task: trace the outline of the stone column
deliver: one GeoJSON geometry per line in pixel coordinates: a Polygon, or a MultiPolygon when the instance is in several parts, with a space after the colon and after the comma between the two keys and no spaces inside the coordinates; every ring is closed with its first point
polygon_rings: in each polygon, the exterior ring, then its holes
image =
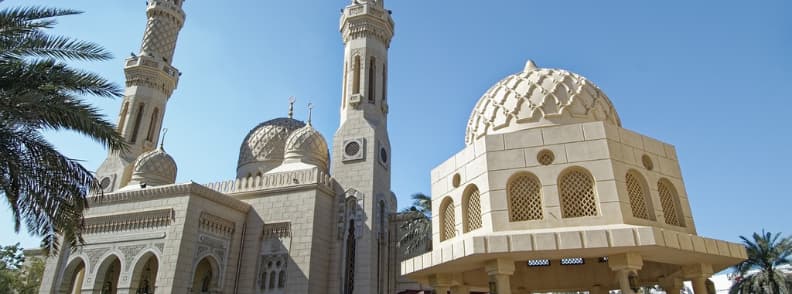
{"type": "Polygon", "coordinates": [[[626,253],[618,255],[609,256],[608,264],[612,271],[616,272],[616,277],[619,287],[623,294],[635,294],[635,291],[631,288],[638,285],[631,285],[631,279],[637,279],[637,271],[641,269],[643,265],[642,258],[641,256],[635,253],[626,253]]]}
{"type": "Polygon", "coordinates": [[[667,294],[678,294],[681,292],[683,283],[681,279],[675,278],[667,278],[660,281],[660,286],[665,290],[667,294]]]}
{"type": "Polygon", "coordinates": [[[515,269],[514,263],[512,260],[504,259],[498,258],[500,259],[493,260],[486,263],[485,269],[489,276],[491,282],[495,282],[495,291],[497,292],[491,294],[511,294],[510,280],[510,276],[514,273],[515,269]]]}
{"type": "Polygon", "coordinates": [[[688,265],[683,268],[683,273],[685,277],[691,280],[694,293],[697,294],[708,294],[707,279],[713,274],[713,270],[711,265],[707,264],[698,264],[694,265],[688,265]]]}
{"type": "Polygon", "coordinates": [[[451,294],[468,294],[470,293],[469,288],[468,286],[460,285],[456,286],[451,287],[451,294]]]}

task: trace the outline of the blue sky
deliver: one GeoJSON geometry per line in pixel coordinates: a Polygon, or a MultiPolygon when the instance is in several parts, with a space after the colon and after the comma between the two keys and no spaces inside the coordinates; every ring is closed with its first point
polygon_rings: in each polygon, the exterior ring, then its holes
{"type": "MultiPolygon", "coordinates": [[[[402,1],[390,0],[385,3],[393,12],[397,33],[391,45],[389,65],[390,132],[392,147],[393,189],[404,207],[413,192],[429,192],[429,170],[463,148],[466,122],[476,101],[495,81],[520,70],[529,57],[542,67],[564,68],[580,74],[595,82],[612,99],[625,127],[676,146],[699,235],[734,241],[761,229],[790,234],[789,217],[792,200],[788,186],[792,144],[789,118],[792,74],[792,1],[750,1],[402,1]]],[[[295,116],[305,119],[309,100],[315,105],[313,123],[329,141],[338,125],[343,47],[338,30],[339,11],[349,1],[210,1],[192,0],[185,3],[187,19],[176,50],[173,64],[183,72],[179,87],[169,102],[163,125],[169,129],[165,147],[179,165],[178,181],[211,182],[234,178],[240,143],[249,130],[262,121],[286,115],[289,95],[299,98],[295,116]]],[[[79,9],[85,14],[61,18],[55,32],[100,43],[113,53],[116,58],[108,62],[75,64],[123,84],[122,60],[139,49],[145,22],[144,1],[110,1],[6,0],[0,6],[39,5],[79,9]]],[[[66,133],[47,134],[63,153],[83,161],[89,169],[96,169],[107,154],[101,146],[77,135],[66,133]]],[[[0,219],[10,226],[0,226],[0,245],[21,241],[25,247],[37,246],[37,239],[12,233],[10,212],[1,210],[0,219]]],[[[121,100],[86,97],[115,122],[121,100]]]]}

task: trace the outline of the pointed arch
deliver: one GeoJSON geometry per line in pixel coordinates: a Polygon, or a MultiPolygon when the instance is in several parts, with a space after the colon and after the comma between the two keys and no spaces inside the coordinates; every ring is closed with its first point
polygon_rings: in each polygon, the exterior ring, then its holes
{"type": "Polygon", "coordinates": [[[368,71],[368,79],[367,84],[368,88],[368,92],[367,94],[369,103],[375,103],[376,83],[376,58],[372,56],[369,60],[368,71]]]}
{"type": "Polygon", "coordinates": [[[129,101],[125,101],[122,106],[121,111],[119,115],[119,121],[117,127],[117,131],[121,134],[123,134],[125,125],[126,122],[129,109],[129,101]]]}
{"type": "Polygon", "coordinates": [[[155,107],[153,111],[151,116],[146,138],[147,141],[152,142],[154,141],[154,136],[156,135],[156,131],[159,123],[159,108],[155,107]]]}
{"type": "Polygon", "coordinates": [[[214,256],[210,254],[205,254],[196,264],[193,270],[193,279],[191,285],[191,293],[213,293],[219,289],[220,273],[220,269],[218,259],[214,256]]]}
{"type": "Polygon", "coordinates": [[[145,107],[145,103],[140,103],[137,110],[136,116],[131,138],[130,141],[131,143],[135,143],[138,135],[142,118],[145,107]]]}
{"type": "Polygon", "coordinates": [[[682,215],[679,196],[673,184],[667,178],[662,178],[657,182],[657,187],[666,224],[684,227],[683,213],[682,215]]]}
{"type": "Polygon", "coordinates": [[[455,224],[455,216],[453,200],[447,195],[439,207],[440,239],[442,241],[455,237],[456,233],[455,224]]]}
{"type": "Polygon", "coordinates": [[[626,173],[625,178],[632,214],[634,217],[649,220],[654,220],[654,216],[652,206],[651,199],[648,192],[649,191],[648,186],[643,176],[638,171],[631,169],[626,173]]]}
{"type": "Polygon", "coordinates": [[[130,288],[136,293],[153,293],[156,288],[159,268],[159,258],[154,251],[148,250],[140,255],[133,264],[130,288]]]}
{"type": "Polygon", "coordinates": [[[87,266],[83,258],[78,256],[69,261],[63,272],[61,279],[60,285],[58,288],[58,293],[68,293],[77,294],[82,292],[83,285],[86,273],[87,266]]]}
{"type": "Polygon", "coordinates": [[[382,87],[381,100],[383,101],[387,101],[387,85],[388,81],[387,76],[387,64],[383,62],[382,79],[382,87]]]}
{"type": "Polygon", "coordinates": [[[480,192],[476,185],[472,184],[466,187],[463,194],[462,203],[463,232],[466,233],[478,229],[482,227],[482,222],[481,201],[480,192]]]}
{"type": "Polygon", "coordinates": [[[345,62],[344,65],[343,73],[342,90],[342,109],[347,107],[346,106],[347,94],[347,90],[348,80],[347,82],[348,76],[349,66],[348,62],[345,62]]]}
{"type": "Polygon", "coordinates": [[[361,56],[358,55],[354,56],[353,67],[353,79],[352,84],[353,90],[352,94],[360,94],[360,90],[361,68],[361,62],[360,57],[361,56]]]}
{"type": "Polygon", "coordinates": [[[99,263],[95,271],[95,276],[93,289],[101,293],[107,293],[114,294],[118,293],[118,287],[120,275],[123,269],[120,257],[114,253],[111,253],[104,258],[101,263],[99,263]]]}
{"type": "Polygon", "coordinates": [[[510,221],[515,222],[520,221],[539,220],[543,219],[542,190],[542,186],[540,181],[534,174],[527,172],[518,172],[510,177],[507,183],[507,195],[509,208],[510,221]]]}
{"type": "Polygon", "coordinates": [[[596,216],[598,213],[595,189],[595,181],[591,174],[585,169],[578,167],[572,167],[563,171],[558,179],[558,186],[562,216],[564,218],[568,218],[588,216],[596,216]]]}

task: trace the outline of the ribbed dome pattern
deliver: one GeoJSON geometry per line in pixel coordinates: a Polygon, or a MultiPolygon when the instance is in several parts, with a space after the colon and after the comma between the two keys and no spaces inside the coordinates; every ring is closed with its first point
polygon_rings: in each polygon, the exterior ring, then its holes
{"type": "Polygon", "coordinates": [[[140,155],[135,164],[130,184],[139,184],[144,183],[148,186],[157,186],[171,184],[175,184],[177,173],[177,166],[175,160],[160,146],[159,148],[140,155]]]}
{"type": "Polygon", "coordinates": [[[309,124],[293,132],[287,139],[285,145],[285,157],[287,161],[296,160],[316,165],[324,171],[328,171],[329,161],[328,145],[326,141],[319,131],[314,128],[309,124]]]}
{"type": "Polygon", "coordinates": [[[305,124],[301,121],[290,118],[278,118],[261,123],[250,131],[243,141],[240,150],[238,165],[238,177],[243,177],[240,173],[256,171],[263,172],[280,164],[284,158],[284,151],[285,141],[292,132],[305,126],[305,124]],[[239,168],[249,164],[256,165],[263,165],[259,168],[249,166],[243,170],[239,168]]]}
{"type": "Polygon", "coordinates": [[[608,97],[593,83],[580,75],[560,69],[537,68],[532,61],[528,61],[524,71],[508,76],[491,87],[478,101],[471,114],[467,127],[465,140],[468,145],[484,135],[510,132],[542,126],[595,121],[602,121],[620,126],[620,120],[616,111],[608,97]]]}

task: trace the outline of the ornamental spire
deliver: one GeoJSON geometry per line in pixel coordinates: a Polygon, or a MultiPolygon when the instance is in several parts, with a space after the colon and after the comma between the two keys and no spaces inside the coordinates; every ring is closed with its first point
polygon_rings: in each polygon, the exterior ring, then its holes
{"type": "Polygon", "coordinates": [[[288,118],[293,118],[294,103],[296,102],[296,98],[294,96],[290,96],[292,97],[289,97],[289,107],[288,118]]]}

